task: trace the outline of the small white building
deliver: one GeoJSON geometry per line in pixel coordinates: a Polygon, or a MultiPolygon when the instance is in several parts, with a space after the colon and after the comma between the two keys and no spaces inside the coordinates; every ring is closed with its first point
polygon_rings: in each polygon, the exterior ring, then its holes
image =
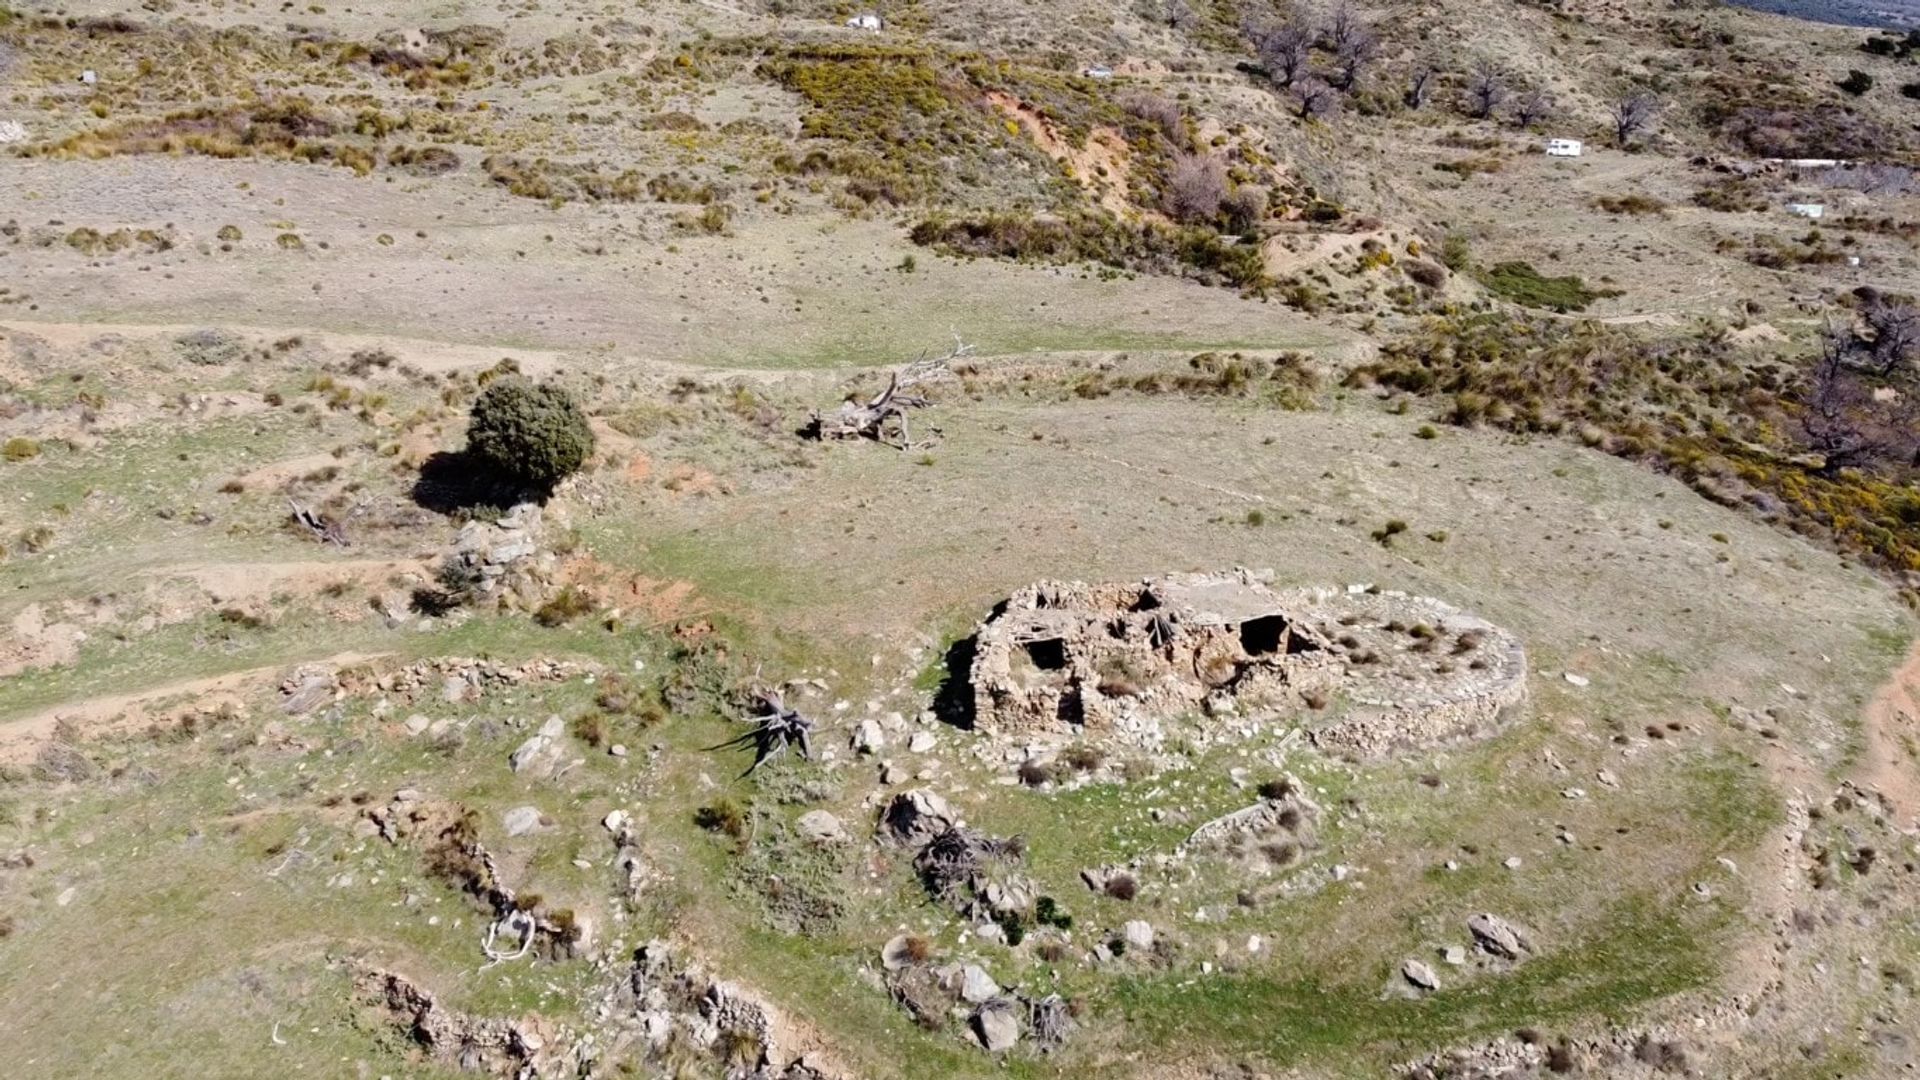
{"type": "Polygon", "coordinates": [[[1792,202],[1786,204],[1786,208],[1790,213],[1812,220],[1818,220],[1824,216],[1825,208],[1824,204],[1807,202],[1792,202]]]}
{"type": "Polygon", "coordinates": [[[1545,152],[1548,156],[1565,157],[1581,157],[1584,150],[1582,140],[1562,138],[1549,139],[1546,145],[1545,152]]]}
{"type": "Polygon", "coordinates": [[[883,28],[883,21],[879,15],[874,13],[867,13],[854,16],[847,20],[846,26],[875,33],[880,32],[883,28]]]}

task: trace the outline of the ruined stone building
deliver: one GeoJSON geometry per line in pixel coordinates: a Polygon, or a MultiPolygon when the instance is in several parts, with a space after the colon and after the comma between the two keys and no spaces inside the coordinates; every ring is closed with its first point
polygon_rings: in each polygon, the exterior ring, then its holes
{"type": "Polygon", "coordinates": [[[1525,696],[1525,654],[1517,641],[1494,625],[1435,600],[1367,589],[1274,591],[1265,574],[1242,569],[1212,574],[1176,574],[1128,583],[1040,582],[1014,593],[978,630],[971,676],[976,730],[1014,737],[1102,733],[1157,739],[1160,721],[1189,715],[1274,714],[1338,704],[1338,721],[1316,728],[1312,737],[1321,745],[1363,755],[1410,743],[1429,744],[1486,730],[1525,696]]]}

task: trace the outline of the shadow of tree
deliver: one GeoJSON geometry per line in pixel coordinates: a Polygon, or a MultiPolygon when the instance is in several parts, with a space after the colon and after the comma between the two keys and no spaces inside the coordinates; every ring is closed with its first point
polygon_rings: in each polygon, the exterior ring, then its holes
{"type": "Polygon", "coordinates": [[[412,500],[422,508],[450,516],[473,517],[504,513],[516,504],[530,501],[544,504],[552,493],[550,489],[530,488],[522,483],[504,481],[467,450],[436,452],[423,463],[411,493],[412,500]]]}

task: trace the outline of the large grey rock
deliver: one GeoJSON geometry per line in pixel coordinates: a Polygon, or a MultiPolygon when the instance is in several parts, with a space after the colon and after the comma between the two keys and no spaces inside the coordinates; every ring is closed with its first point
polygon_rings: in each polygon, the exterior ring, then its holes
{"type": "Polygon", "coordinates": [[[309,674],[302,677],[295,688],[287,696],[283,704],[284,711],[291,716],[303,715],[331,701],[337,685],[330,674],[309,674]]]}
{"type": "Polygon", "coordinates": [[[543,815],[536,807],[526,805],[511,809],[503,816],[503,824],[509,836],[521,836],[537,830],[542,825],[543,815]]]}
{"type": "Polygon", "coordinates": [[[1001,988],[984,969],[977,965],[969,964],[964,967],[960,974],[960,997],[969,1004],[981,1005],[999,996],[1001,988]]]}
{"type": "Polygon", "coordinates": [[[1517,959],[1521,952],[1529,949],[1526,940],[1516,928],[1499,916],[1489,913],[1481,913],[1471,916],[1467,921],[1467,926],[1477,945],[1486,953],[1507,959],[1517,959]]]}
{"type": "Polygon", "coordinates": [[[801,835],[811,842],[824,844],[845,842],[849,838],[840,820],[830,812],[823,810],[814,810],[800,816],[796,824],[801,835]]]}
{"type": "Polygon", "coordinates": [[[985,1049],[997,1053],[1011,1049],[1019,1040],[1020,1034],[1018,1014],[1012,1003],[1004,999],[999,999],[981,1006],[974,1014],[971,1022],[975,1034],[985,1049]]]}
{"type": "Polygon", "coordinates": [[[852,748],[857,752],[863,754],[874,754],[885,748],[886,742],[882,728],[878,721],[870,718],[860,722],[856,727],[851,742],[852,748]]]}
{"type": "Polygon", "coordinates": [[[1149,950],[1153,947],[1155,939],[1155,931],[1151,924],[1143,920],[1130,920],[1122,926],[1122,936],[1129,949],[1144,951],[1149,950]]]}
{"type": "Polygon", "coordinates": [[[550,745],[550,740],[537,734],[529,738],[511,753],[509,761],[511,771],[518,773],[526,771],[542,759],[546,754],[550,745]]]}
{"type": "Polygon", "coordinates": [[[1437,975],[1429,965],[1417,959],[1408,959],[1403,964],[1401,971],[1408,983],[1423,991],[1433,991],[1439,989],[1439,981],[1437,975]]]}
{"type": "Polygon", "coordinates": [[[881,955],[883,968],[890,972],[897,972],[913,966],[917,962],[915,958],[914,935],[902,933],[894,936],[883,947],[881,955]]]}

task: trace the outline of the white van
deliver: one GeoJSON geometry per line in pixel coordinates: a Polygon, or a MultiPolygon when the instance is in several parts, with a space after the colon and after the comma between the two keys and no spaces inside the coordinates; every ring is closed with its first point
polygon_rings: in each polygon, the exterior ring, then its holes
{"type": "Polygon", "coordinates": [[[1580,157],[1583,153],[1583,144],[1580,140],[1560,138],[1554,138],[1547,142],[1545,151],[1547,155],[1561,157],[1580,157]]]}

